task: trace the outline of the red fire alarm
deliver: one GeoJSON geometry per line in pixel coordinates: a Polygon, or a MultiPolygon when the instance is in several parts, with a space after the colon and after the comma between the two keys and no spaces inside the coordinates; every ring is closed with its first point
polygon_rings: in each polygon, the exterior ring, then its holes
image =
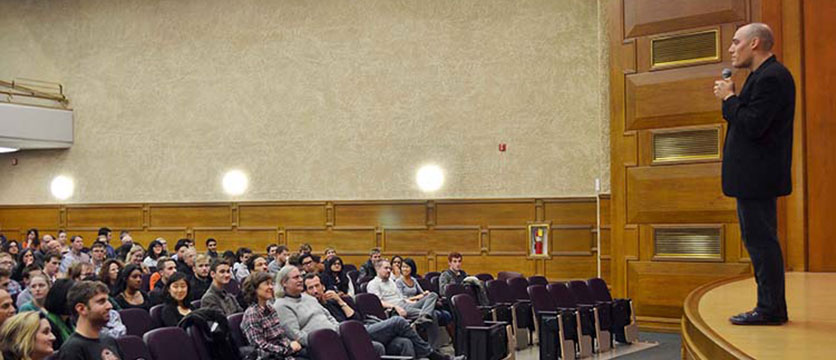
{"type": "Polygon", "coordinates": [[[499,151],[501,152],[505,152],[507,148],[506,144],[504,143],[500,143],[499,146],[499,151]]]}
{"type": "Polygon", "coordinates": [[[11,164],[12,166],[16,166],[18,163],[18,159],[16,158],[12,158],[11,160],[11,164]]]}

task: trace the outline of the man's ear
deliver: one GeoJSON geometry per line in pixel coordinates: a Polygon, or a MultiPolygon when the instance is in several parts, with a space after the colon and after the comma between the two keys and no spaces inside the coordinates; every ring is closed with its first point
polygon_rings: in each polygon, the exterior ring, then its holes
{"type": "Polygon", "coordinates": [[[85,305],[81,303],[77,303],[74,305],[74,309],[76,313],[80,316],[84,315],[85,317],[87,314],[87,310],[85,305]]]}

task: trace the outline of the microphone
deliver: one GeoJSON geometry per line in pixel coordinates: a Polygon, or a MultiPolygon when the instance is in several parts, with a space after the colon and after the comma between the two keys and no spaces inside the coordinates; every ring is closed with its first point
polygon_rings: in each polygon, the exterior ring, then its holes
{"type": "Polygon", "coordinates": [[[724,80],[728,80],[731,78],[732,74],[732,70],[728,68],[724,68],[722,71],[722,77],[724,80]]]}

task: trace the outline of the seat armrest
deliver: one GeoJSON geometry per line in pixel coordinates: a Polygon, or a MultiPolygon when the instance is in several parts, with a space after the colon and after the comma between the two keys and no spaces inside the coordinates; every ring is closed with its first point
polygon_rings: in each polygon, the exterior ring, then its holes
{"type": "Polygon", "coordinates": [[[383,360],[391,359],[392,360],[410,360],[414,359],[413,357],[409,356],[389,355],[382,355],[380,358],[383,360]]]}
{"type": "Polygon", "coordinates": [[[485,324],[490,326],[492,327],[498,325],[504,326],[508,325],[508,323],[504,321],[484,321],[485,324]]]}

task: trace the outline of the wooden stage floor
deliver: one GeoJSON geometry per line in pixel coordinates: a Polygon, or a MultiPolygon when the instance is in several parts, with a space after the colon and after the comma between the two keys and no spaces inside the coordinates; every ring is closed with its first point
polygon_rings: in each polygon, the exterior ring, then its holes
{"type": "Polygon", "coordinates": [[[782,326],[734,326],[727,319],[732,315],[752,309],[756,302],[756,286],[753,277],[738,278],[711,283],[696,290],[686,299],[683,321],[683,344],[687,358],[702,359],[836,359],[836,273],[786,273],[786,294],[790,321],[782,326]]]}

